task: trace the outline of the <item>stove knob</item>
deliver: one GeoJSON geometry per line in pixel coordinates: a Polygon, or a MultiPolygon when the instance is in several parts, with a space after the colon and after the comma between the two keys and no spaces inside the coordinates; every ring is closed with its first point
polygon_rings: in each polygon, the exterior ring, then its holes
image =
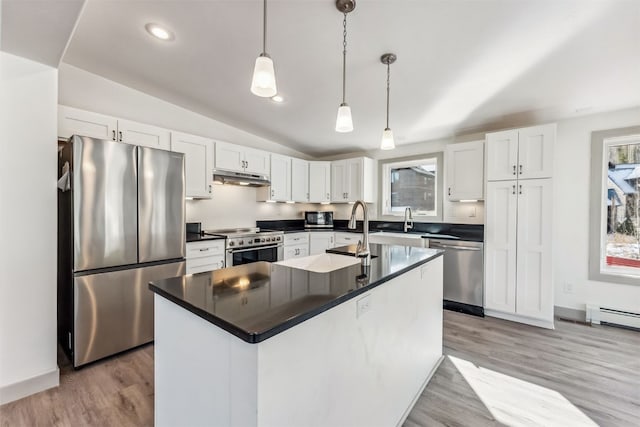
{"type": "Polygon", "coordinates": [[[267,242],[271,242],[271,238],[269,237],[267,238],[266,239],[267,242]]]}
{"type": "Polygon", "coordinates": [[[230,248],[231,247],[235,246],[235,242],[234,241],[230,241],[229,244],[230,248]]]}
{"type": "Polygon", "coordinates": [[[281,239],[281,238],[279,235],[276,239],[278,240],[276,241],[280,241],[281,239]]]}
{"type": "Polygon", "coordinates": [[[245,241],[241,240],[239,241],[238,242],[238,246],[241,246],[245,243],[243,242],[245,241]]]}
{"type": "Polygon", "coordinates": [[[261,242],[265,242],[267,240],[265,238],[261,238],[261,242]]]}

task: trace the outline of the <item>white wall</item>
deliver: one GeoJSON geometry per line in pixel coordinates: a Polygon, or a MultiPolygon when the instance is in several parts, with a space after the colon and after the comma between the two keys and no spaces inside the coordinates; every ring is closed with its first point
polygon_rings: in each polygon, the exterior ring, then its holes
{"type": "Polygon", "coordinates": [[[554,182],[554,259],[555,305],[584,310],[586,302],[614,308],[621,308],[640,313],[640,286],[616,284],[588,280],[589,240],[599,236],[589,236],[589,216],[591,137],[593,131],[640,125],[640,107],[625,110],[588,116],[559,122],[557,130],[557,143],[555,149],[554,182]],[[565,290],[565,283],[573,285],[573,292],[568,294],[565,290]]]}
{"type": "Polygon", "coordinates": [[[56,359],[56,225],[57,203],[56,187],[57,69],[15,56],[0,52],[0,151],[2,155],[0,169],[0,404],[57,385],[59,377],[56,359]]]}

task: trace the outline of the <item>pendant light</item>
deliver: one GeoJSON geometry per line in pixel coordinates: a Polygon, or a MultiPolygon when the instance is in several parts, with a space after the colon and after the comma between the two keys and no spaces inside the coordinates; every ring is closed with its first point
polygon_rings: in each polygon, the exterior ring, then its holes
{"type": "Polygon", "coordinates": [[[386,123],[386,127],[383,132],[382,137],[380,149],[383,150],[390,150],[395,148],[395,144],[392,131],[389,126],[389,106],[390,84],[390,64],[394,63],[397,58],[395,54],[391,53],[388,53],[381,56],[381,62],[387,65],[387,84],[386,123]]]}
{"type": "Polygon", "coordinates": [[[266,52],[267,5],[265,0],[263,0],[263,50],[256,60],[254,70],[251,86],[251,93],[260,97],[271,97],[276,95],[277,91],[274,67],[273,62],[269,55],[266,52]]]}
{"type": "Polygon", "coordinates": [[[336,0],[336,8],[344,14],[343,23],[343,70],[342,101],[338,109],[335,130],[342,133],[353,131],[353,125],[350,106],[345,102],[346,86],[346,46],[347,28],[346,30],[347,20],[347,14],[355,9],[356,4],[354,0],[336,0]]]}

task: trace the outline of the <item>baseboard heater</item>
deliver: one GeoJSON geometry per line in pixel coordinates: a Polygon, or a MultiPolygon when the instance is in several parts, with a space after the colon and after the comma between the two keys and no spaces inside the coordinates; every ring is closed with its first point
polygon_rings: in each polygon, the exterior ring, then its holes
{"type": "Polygon", "coordinates": [[[595,305],[587,305],[586,316],[586,322],[593,324],[603,324],[619,326],[635,329],[640,331],[640,313],[636,313],[622,310],[602,307],[595,305]]]}

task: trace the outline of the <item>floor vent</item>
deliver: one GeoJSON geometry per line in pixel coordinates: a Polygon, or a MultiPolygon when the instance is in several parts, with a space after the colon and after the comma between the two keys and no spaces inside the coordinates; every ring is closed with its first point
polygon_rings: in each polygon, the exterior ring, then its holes
{"type": "Polygon", "coordinates": [[[596,324],[615,325],[640,331],[640,313],[636,313],[622,310],[601,307],[594,305],[587,305],[586,316],[587,323],[596,324]]]}

